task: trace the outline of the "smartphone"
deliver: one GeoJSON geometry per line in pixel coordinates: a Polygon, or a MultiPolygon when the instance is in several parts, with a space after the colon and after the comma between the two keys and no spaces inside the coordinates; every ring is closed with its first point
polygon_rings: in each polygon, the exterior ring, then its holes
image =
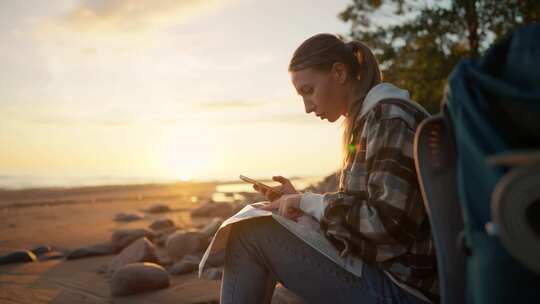
{"type": "Polygon", "coordinates": [[[239,178],[244,181],[249,183],[258,185],[260,187],[274,192],[278,194],[282,194],[279,191],[263,183],[245,176],[241,175],[240,174],[239,178]]]}

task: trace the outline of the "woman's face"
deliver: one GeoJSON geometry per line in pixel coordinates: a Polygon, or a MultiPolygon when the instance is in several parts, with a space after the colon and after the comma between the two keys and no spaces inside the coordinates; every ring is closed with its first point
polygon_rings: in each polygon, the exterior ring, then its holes
{"type": "Polygon", "coordinates": [[[291,80],[297,92],[303,99],[306,113],[314,112],[321,119],[326,119],[330,122],[336,121],[341,115],[345,115],[347,109],[346,88],[343,84],[343,74],[346,71],[341,71],[339,66],[333,65],[331,72],[321,72],[313,68],[307,68],[297,71],[291,71],[291,80]]]}

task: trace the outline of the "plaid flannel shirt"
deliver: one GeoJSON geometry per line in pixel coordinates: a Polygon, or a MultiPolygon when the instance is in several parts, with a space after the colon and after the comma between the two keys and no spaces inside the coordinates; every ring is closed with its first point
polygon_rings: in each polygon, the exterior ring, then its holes
{"type": "Polygon", "coordinates": [[[374,264],[405,284],[422,291],[431,300],[438,302],[439,296],[435,249],[428,217],[422,201],[413,160],[413,144],[416,127],[427,115],[415,107],[399,99],[387,99],[381,101],[355,124],[351,143],[352,155],[346,167],[342,168],[338,191],[324,193],[323,200],[325,207],[321,222],[321,228],[326,237],[336,246],[342,256],[350,253],[361,257],[364,262],[374,264]]]}

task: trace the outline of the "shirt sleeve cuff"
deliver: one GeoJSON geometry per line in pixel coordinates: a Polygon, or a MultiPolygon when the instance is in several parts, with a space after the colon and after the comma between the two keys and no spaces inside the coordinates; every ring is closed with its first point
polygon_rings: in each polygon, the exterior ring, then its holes
{"type": "Polygon", "coordinates": [[[300,202],[299,207],[303,212],[308,214],[320,221],[323,215],[326,206],[324,202],[324,195],[310,192],[306,192],[302,194],[300,202]]]}

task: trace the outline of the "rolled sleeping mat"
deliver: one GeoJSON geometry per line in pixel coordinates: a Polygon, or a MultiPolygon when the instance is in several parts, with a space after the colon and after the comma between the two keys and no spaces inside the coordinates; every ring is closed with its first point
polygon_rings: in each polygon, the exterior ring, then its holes
{"type": "Polygon", "coordinates": [[[520,166],[510,171],[502,177],[496,186],[493,193],[491,209],[493,222],[497,225],[500,238],[503,245],[514,258],[522,263],[528,268],[536,273],[540,273],[540,164],[536,163],[535,165],[529,166],[520,166]]]}

